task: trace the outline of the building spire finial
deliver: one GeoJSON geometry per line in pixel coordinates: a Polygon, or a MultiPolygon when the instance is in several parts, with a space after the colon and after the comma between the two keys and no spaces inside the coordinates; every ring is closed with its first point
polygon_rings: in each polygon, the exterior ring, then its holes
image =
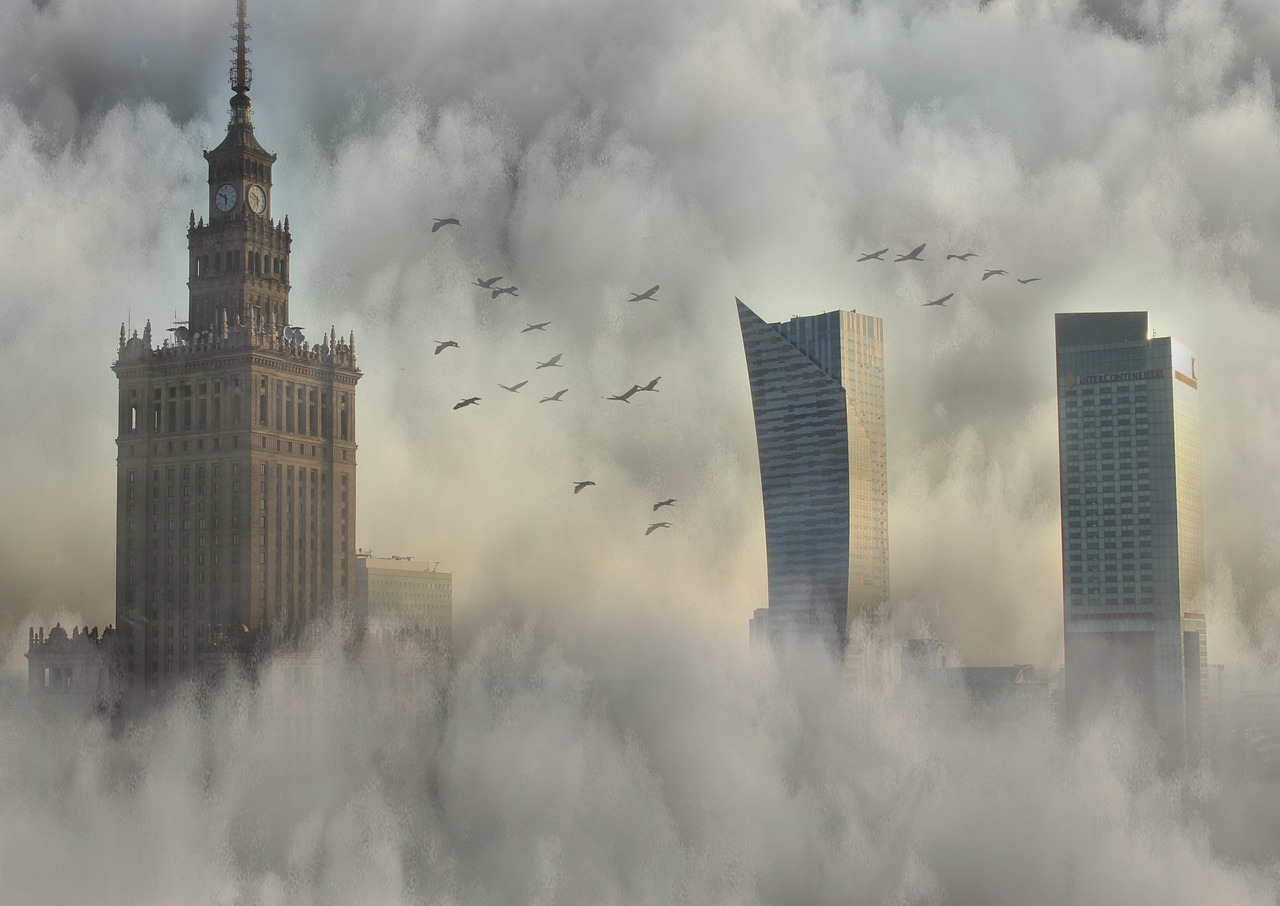
{"type": "Polygon", "coordinates": [[[231,103],[233,123],[241,122],[248,123],[251,104],[248,95],[252,79],[252,68],[248,61],[248,28],[246,13],[247,0],[237,0],[237,15],[233,37],[235,42],[230,78],[234,93],[231,103]]]}

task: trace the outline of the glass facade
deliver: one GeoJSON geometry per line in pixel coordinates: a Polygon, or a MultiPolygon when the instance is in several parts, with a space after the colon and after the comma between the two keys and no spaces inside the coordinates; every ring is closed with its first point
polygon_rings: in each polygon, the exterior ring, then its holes
{"type": "Polygon", "coordinates": [[[1057,357],[1067,714],[1073,720],[1092,703],[1113,696],[1116,684],[1126,684],[1159,734],[1168,759],[1198,761],[1203,748],[1200,730],[1207,655],[1203,615],[1204,553],[1200,457],[1198,384],[1194,353],[1173,339],[1150,337],[1146,313],[1057,314],[1057,357]]]}
{"type": "Polygon", "coordinates": [[[887,494],[882,320],[850,311],[835,311],[768,325],[739,300],[738,309],[751,388],[761,472],[768,563],[769,607],[753,619],[753,637],[811,634],[841,652],[852,620],[881,620],[888,605],[887,494]]]}

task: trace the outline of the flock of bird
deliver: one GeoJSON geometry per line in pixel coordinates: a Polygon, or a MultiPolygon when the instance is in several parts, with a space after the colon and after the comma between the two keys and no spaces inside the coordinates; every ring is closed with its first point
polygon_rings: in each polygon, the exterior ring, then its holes
{"type": "MultiPolygon", "coordinates": [[[[892,262],[924,261],[921,255],[928,243],[923,243],[910,251],[895,257],[892,262]]],[[[874,252],[861,254],[857,259],[857,263],[869,261],[887,261],[883,256],[890,252],[889,247],[874,252]]],[[[946,303],[954,297],[955,293],[951,292],[935,300],[926,300],[921,307],[935,306],[944,307],[946,303]]],[[[978,256],[976,252],[968,251],[960,254],[949,253],[945,256],[946,260],[968,261],[978,256]]],[[[981,280],[985,281],[990,278],[1009,275],[1008,270],[997,268],[984,269],[981,280]]],[[[1016,278],[1018,283],[1025,285],[1040,281],[1039,277],[1016,278]]]]}
{"type": "MultiPolygon", "coordinates": [[[[518,286],[500,286],[501,276],[473,279],[472,285],[488,291],[492,301],[504,295],[518,298],[518,286]]],[[[643,392],[658,392],[659,375],[644,385],[634,384],[627,390],[604,398],[608,400],[628,403],[635,394],[643,392]]],[[[641,293],[631,293],[628,302],[657,301],[656,294],[661,286],[655,285],[641,293]]],[[[439,355],[448,349],[461,349],[460,344],[455,339],[435,340],[434,355],[439,355]]],[[[432,234],[447,226],[460,226],[460,219],[453,217],[433,218],[432,234]]],[[[562,367],[561,360],[563,353],[557,353],[545,361],[536,362],[535,370],[562,367]]],[[[453,405],[454,411],[481,404],[482,396],[472,396],[463,399],[453,405]]],[[[520,333],[545,332],[551,321],[527,323],[520,333]]],[[[562,402],[570,388],[563,388],[552,394],[539,399],[539,403],[562,402]]],[[[577,495],[586,488],[595,486],[597,482],[590,480],[573,481],[573,494],[577,495]]],[[[650,522],[645,532],[646,537],[659,529],[672,528],[672,522],[650,522]]],[[[517,393],[529,383],[527,379],[511,385],[497,384],[504,391],[517,393]]],[[[653,513],[661,508],[675,506],[677,498],[669,498],[653,504],[653,513]]]]}

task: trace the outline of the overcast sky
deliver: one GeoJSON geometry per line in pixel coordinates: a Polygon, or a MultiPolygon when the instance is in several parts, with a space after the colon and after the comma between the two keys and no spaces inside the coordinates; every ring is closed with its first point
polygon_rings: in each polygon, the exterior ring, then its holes
{"type": "MultiPolygon", "coordinates": [[[[745,638],[750,611],[766,603],[762,510],[748,386],[733,297],[771,320],[847,307],[885,319],[892,598],[901,630],[935,632],[971,663],[1060,663],[1062,625],[1052,315],[1057,311],[1149,309],[1155,329],[1196,349],[1201,383],[1211,662],[1273,656],[1280,648],[1280,316],[1280,134],[1274,81],[1280,70],[1280,14],[1269,0],[870,0],[842,3],[772,0],[509,2],[283,0],[251,4],[254,120],[259,141],[278,155],[272,211],[293,226],[292,320],[313,332],[355,329],[360,366],[358,546],[435,561],[454,573],[456,618],[464,628],[511,604],[598,626],[622,609],[745,638]],[[922,265],[855,264],[858,253],[928,243],[922,265]],[[498,274],[521,287],[519,299],[492,301],[469,281],[498,274]],[[644,537],[654,500],[676,496],[671,530],[644,537]],[[600,398],[661,375],[660,391],[626,406],[600,398]],[[430,234],[431,217],[458,216],[462,227],[430,234]],[[558,352],[565,367],[533,372],[533,363],[558,352]],[[979,281],[982,266],[1007,268],[1011,277],[979,281]],[[657,282],[656,302],[624,302],[657,282]],[[963,265],[942,256],[971,249],[980,257],[963,265]],[[519,334],[526,322],[548,320],[547,333],[519,334]],[[475,394],[481,406],[454,412],[454,402],[475,394]],[[518,397],[496,386],[531,379],[518,397]],[[946,309],[920,305],[954,291],[946,309]],[[562,404],[537,399],[567,386],[562,404]],[[575,498],[573,480],[598,482],[575,498]],[[431,355],[443,338],[461,347],[431,355]]],[[[101,626],[113,620],[115,379],[109,370],[121,321],[165,327],[186,312],[188,211],[207,215],[203,149],[220,142],[228,118],[231,0],[0,0],[0,617],[0,633],[69,614],[101,626]]]]}

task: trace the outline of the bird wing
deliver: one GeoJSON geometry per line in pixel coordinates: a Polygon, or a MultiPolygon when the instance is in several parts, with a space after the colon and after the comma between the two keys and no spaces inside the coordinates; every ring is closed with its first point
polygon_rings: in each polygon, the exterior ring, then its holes
{"type": "Polygon", "coordinates": [[[545,363],[541,363],[547,366],[552,366],[557,365],[563,354],[557,354],[550,359],[545,363]]]}
{"type": "Polygon", "coordinates": [[[898,260],[908,260],[915,259],[928,243],[920,245],[905,255],[900,257],[898,260]]]}

